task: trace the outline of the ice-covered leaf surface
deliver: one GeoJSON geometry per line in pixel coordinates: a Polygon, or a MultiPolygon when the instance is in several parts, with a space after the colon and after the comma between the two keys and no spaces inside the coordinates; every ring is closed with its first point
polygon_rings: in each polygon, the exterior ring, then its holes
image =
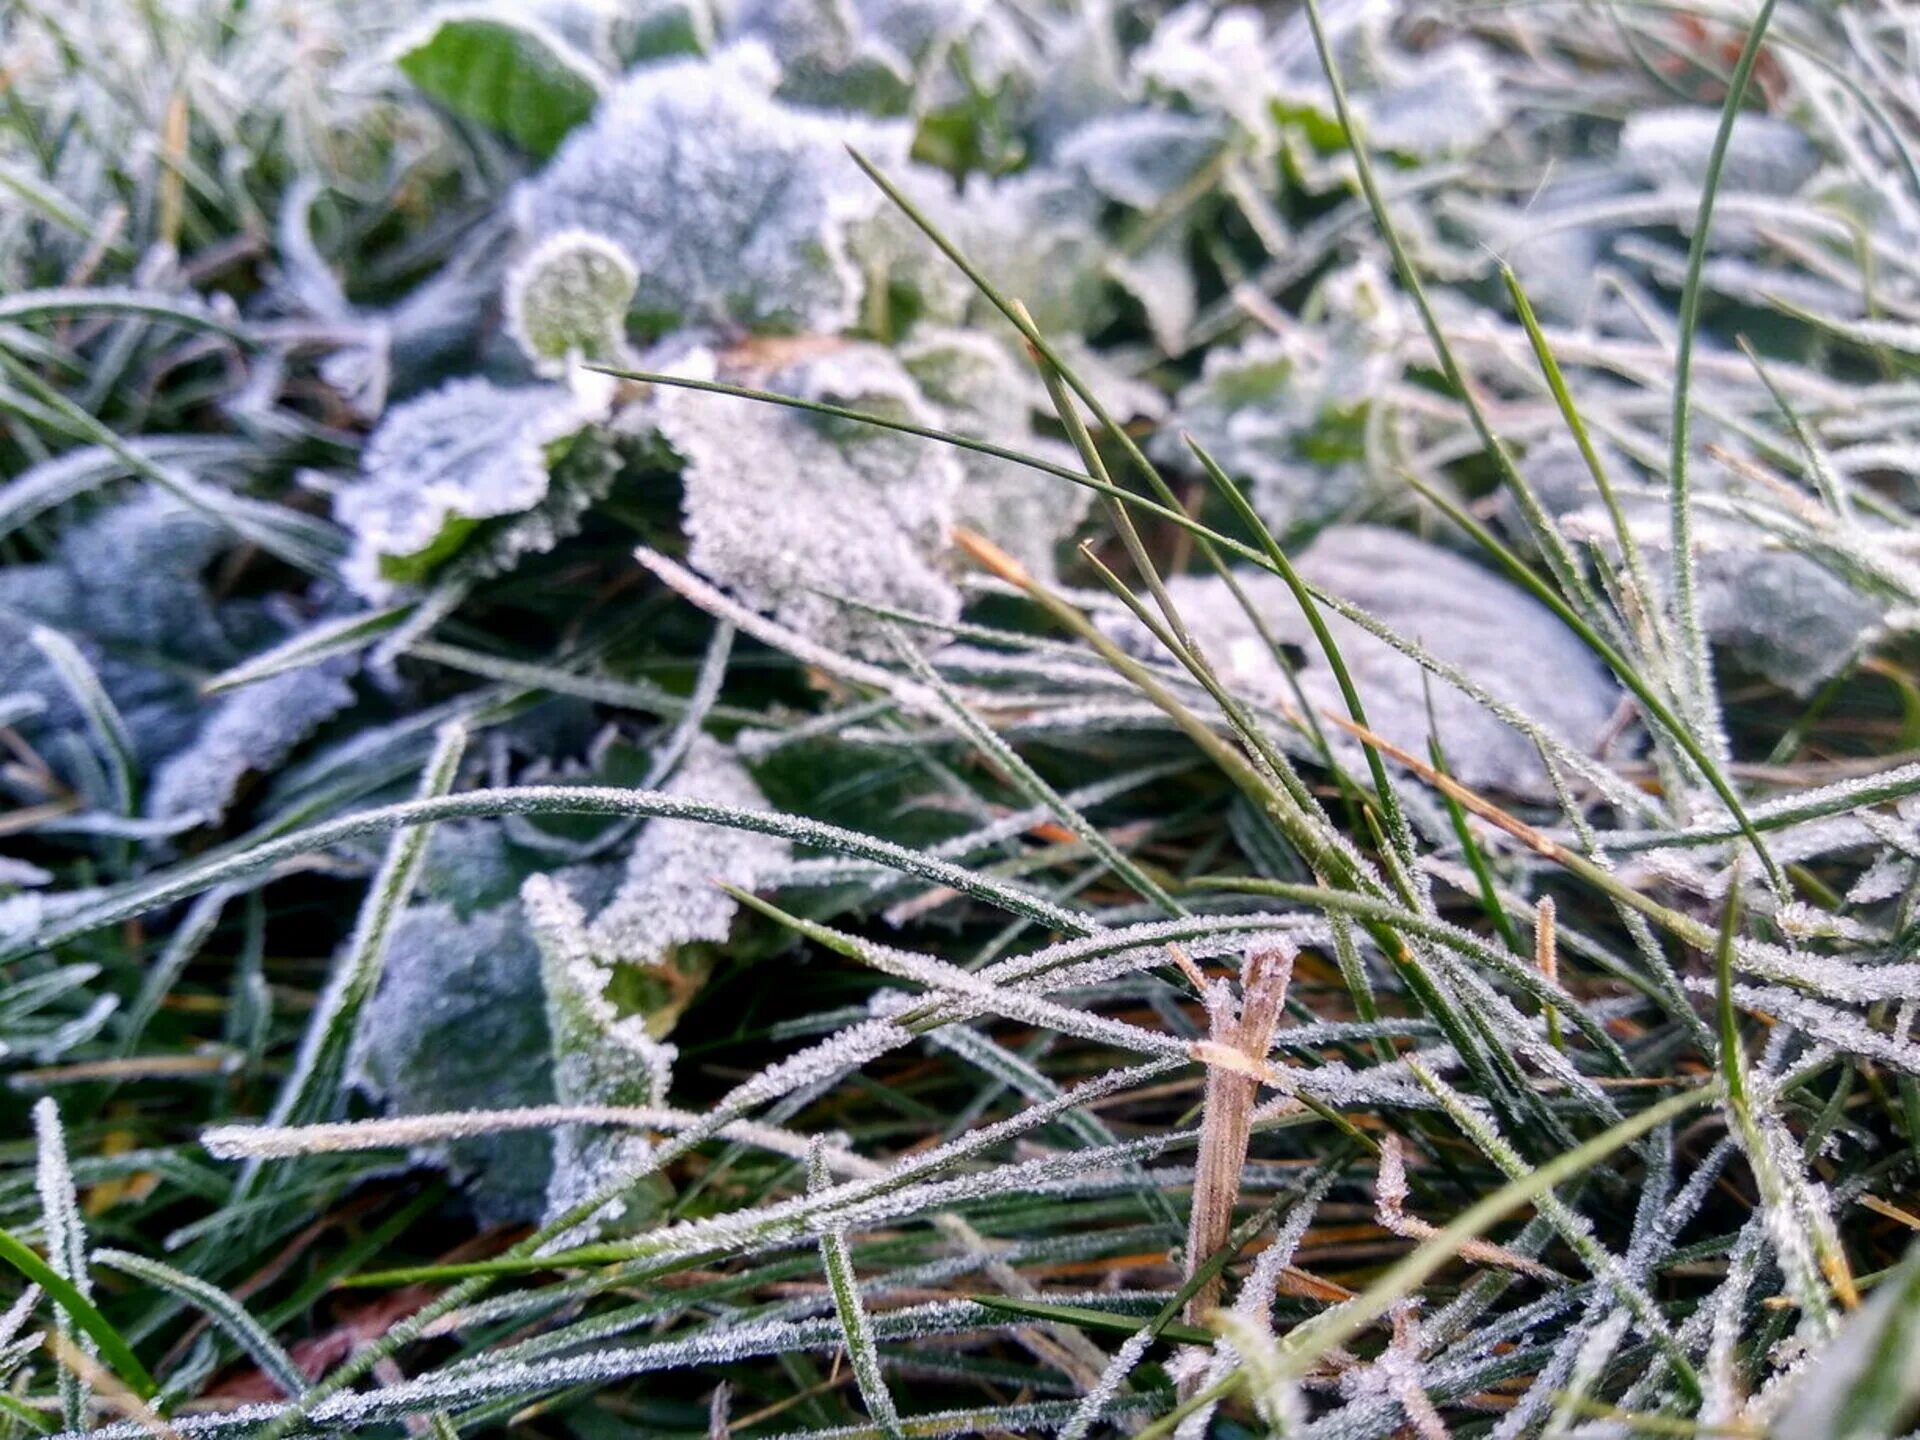
{"type": "MultiPolygon", "coordinates": [[[[789,845],[776,838],[692,823],[661,820],[648,824],[628,855],[624,877],[606,907],[594,918],[589,933],[590,950],[604,963],[672,971],[679,946],[725,940],[739,904],[719,887],[722,883],[750,890],[785,863],[789,845]]],[[[742,763],[717,742],[702,736],[693,742],[668,788],[672,794],[746,810],[765,810],[768,804],[742,763]]],[[[673,994],[669,986],[666,1003],[650,1011],[648,1026],[660,1034],[671,1027],[686,996],[673,994]]]]}
{"type": "Polygon", "coordinates": [[[625,321],[638,281],[632,261],[613,243],[590,232],[559,232],[545,239],[517,263],[507,276],[505,299],[506,322],[511,333],[537,369],[546,374],[563,374],[570,355],[605,364],[620,364],[631,358],[625,343],[625,321]]]}
{"type": "Polygon", "coordinates": [[[837,330],[855,318],[862,283],[847,254],[846,228],[878,209],[879,196],[844,151],[856,137],[882,161],[898,158],[906,137],[892,128],[855,129],[772,98],[778,70],[763,48],[747,44],[708,61],[676,61],[638,70],[607,97],[591,122],[569,137],[549,166],[522,189],[517,202],[522,229],[535,240],[578,229],[602,235],[631,257],[639,279],[632,307],[642,323],[655,331],[688,324],[735,330],[820,332],[837,330]]]}
{"type": "MultiPolygon", "coordinates": [[[[954,616],[959,596],[945,573],[947,538],[963,477],[959,464],[945,448],[860,424],[663,386],[650,401],[650,417],[685,464],[683,511],[691,564],[747,604],[801,633],[877,654],[884,648],[874,622],[831,598],[836,594],[939,618],[954,616]]],[[[880,411],[927,423],[932,419],[908,372],[885,349],[857,345],[799,349],[786,359],[775,348],[765,362],[732,363],[707,351],[693,351],[677,367],[694,378],[717,376],[847,408],[880,411]]]]}
{"type": "MultiPolygon", "coordinates": [[[[553,1090],[560,1103],[640,1107],[663,1102],[671,1082],[675,1048],[650,1034],[645,1011],[622,1009],[616,969],[592,953],[583,909],[561,881],[539,874],[528,880],[521,895],[526,924],[537,944],[551,1046],[553,1090]]],[[[616,1128],[569,1126],[556,1133],[546,1208],[550,1216],[565,1214],[647,1153],[646,1137],[616,1128]]],[[[619,1201],[600,1214],[609,1220],[629,1215],[629,1201],[619,1201]]]]}
{"type": "Polygon", "coordinates": [[[1717,649],[1743,666],[1796,693],[1807,696],[1871,643],[1884,607],[1809,556],[1758,545],[1706,550],[1699,566],[1703,624],[1717,649]]]}
{"type": "Polygon", "coordinates": [[[156,771],[148,801],[149,813],[164,818],[195,816],[210,820],[221,816],[247,774],[271,772],[308,734],[354,704],[354,693],[342,673],[350,667],[330,662],[264,679],[227,694],[207,716],[189,745],[169,757],[156,771]]]}
{"type": "MultiPolygon", "coordinates": [[[[1619,137],[1621,164],[1646,184],[1693,195],[1704,180],[1719,122],[1716,114],[1701,108],[1668,108],[1638,113],[1628,118],[1619,137]]],[[[1723,183],[1732,190],[1784,196],[1796,192],[1812,177],[1819,165],[1819,154],[1801,130],[1785,121],[1766,116],[1742,115],[1734,123],[1724,163],[1723,183]]]]}
{"type": "Polygon", "coordinates": [[[1296,330],[1210,351],[1200,377],[1175,397],[1173,423],[1158,439],[1158,458],[1172,467],[1194,463],[1179,432],[1190,433],[1249,495],[1265,522],[1283,536],[1294,527],[1319,524],[1353,509],[1379,483],[1371,476],[1366,432],[1375,397],[1397,370],[1396,348],[1407,326],[1402,304],[1378,269],[1363,265],[1329,277],[1320,290],[1328,322],[1314,332],[1296,330]]]}
{"type": "Polygon", "coordinates": [[[473,1434],[509,1422],[563,1440],[631,1432],[806,1437],[1298,1433],[1324,1440],[1904,1433],[1915,1421],[1906,1354],[1920,1024],[1920,678],[1920,389],[1919,33],[1894,0],[1780,0],[1750,46],[1754,7],[945,0],[35,0],[0,11],[0,1075],[42,1144],[0,1147],[0,1242],[32,1279],[0,1301],[0,1431],[123,1440],[473,1434]],[[1360,705],[1265,557],[1271,538],[1314,584],[1360,705]],[[604,374],[607,365],[778,393],[779,405],[604,374]],[[1091,449],[1049,398],[1036,352],[1083,398],[1091,449]],[[1242,485],[1271,537],[1211,482],[1190,435],[1242,485]],[[1138,536],[1073,478],[1110,480],[1138,536]],[[1371,764],[1348,717],[1362,708],[1388,758],[1371,764]],[[912,436],[803,407],[879,412],[912,436]]]}
{"type": "MultiPolygon", "coordinates": [[[[1619,686],[1582,642],[1545,608],[1468,559],[1401,533],[1368,525],[1328,530],[1295,560],[1302,578],[1359,608],[1439,661],[1452,666],[1580,753],[1597,753],[1622,698],[1619,686]]],[[[1535,798],[1551,795],[1546,769],[1532,740],[1392,646],[1342,616],[1322,610],[1375,732],[1424,760],[1430,735],[1439,738],[1451,772],[1471,787],[1535,798]]],[[[1212,576],[1177,579],[1170,585],[1200,644],[1246,697],[1276,708],[1296,705],[1278,660],[1221,580],[1212,576]]],[[[1300,610],[1280,577],[1249,571],[1240,580],[1272,636],[1303,658],[1296,673],[1314,708],[1347,718],[1342,696],[1300,610]]],[[[1333,743],[1355,764],[1360,752],[1330,727],[1333,743]]]]}
{"type": "MultiPolygon", "coordinates": [[[[1069,446],[1036,431],[1035,417],[1048,404],[1031,371],[1022,368],[1003,344],[972,331],[921,327],[902,345],[901,360],[918,384],[942,428],[1072,467],[1078,463],[1069,446]]],[[[954,505],[955,522],[990,538],[1039,576],[1053,574],[1058,550],[1086,516],[1094,499],[1091,491],[1018,463],[966,450],[955,452],[963,476],[954,505]]]]}
{"type": "MultiPolygon", "coordinates": [[[[509,900],[466,915],[444,900],[430,900],[410,907],[393,929],[380,988],[362,1013],[353,1058],[354,1083],[399,1116],[546,1103],[553,1098],[551,1055],[539,958],[518,907],[509,900]]],[[[550,1162],[548,1137],[537,1131],[469,1139],[429,1150],[427,1157],[448,1164],[457,1176],[475,1176],[474,1200],[483,1217],[518,1220],[541,1214],[550,1162]]]]}
{"type": "Polygon", "coordinates": [[[384,597],[398,584],[420,580],[460,549],[478,522],[534,512],[548,497],[553,471],[572,441],[600,414],[601,406],[562,385],[501,386],[479,378],[451,382],[390,412],[367,445],[360,476],[342,489],[335,502],[336,515],[356,538],[347,573],[355,588],[372,598],[384,597]]]}

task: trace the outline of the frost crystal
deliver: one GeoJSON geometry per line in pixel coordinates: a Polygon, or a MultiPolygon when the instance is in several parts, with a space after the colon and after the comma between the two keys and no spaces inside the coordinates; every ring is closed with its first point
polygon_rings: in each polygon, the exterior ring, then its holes
{"type": "Polygon", "coordinates": [[[617,245],[599,236],[578,230],[552,234],[519,262],[507,276],[505,302],[507,329],[541,374],[556,378],[565,374],[570,355],[613,365],[630,364],[631,354],[625,342],[625,319],[639,280],[632,261],[617,245]]]}
{"type": "Polygon", "coordinates": [[[327,720],[354,705],[354,693],[343,677],[347,667],[337,662],[282,673],[243,687],[221,700],[190,745],[165,761],[156,772],[146,808],[154,817],[200,816],[210,821],[222,816],[246,774],[273,771],[299,743],[327,720]]]}
{"type": "Polygon", "coordinates": [[[777,71],[763,47],[745,44],[709,61],[675,61],[638,69],[604,102],[591,123],[570,135],[548,168],[524,187],[518,200],[521,229],[536,239],[578,229],[601,234],[632,258],[639,276],[633,309],[656,331],[690,323],[759,331],[833,332],[855,318],[861,283],[846,254],[846,226],[874,212],[882,198],[844,152],[852,138],[884,164],[904,157],[906,136],[898,127],[858,126],[788,106],[770,97],[777,71]]]}
{"type": "Polygon", "coordinates": [[[532,512],[548,498],[553,468],[579,433],[603,414],[604,406],[556,384],[506,388],[480,378],[455,381],[390,411],[364,451],[361,478],[335,497],[336,517],[355,534],[355,546],[345,571],[354,588],[370,598],[385,598],[397,583],[418,580],[458,549],[479,521],[532,512]]]}
{"type": "MultiPolygon", "coordinates": [[[[652,402],[652,415],[662,435],[684,460],[684,520],[693,566],[801,635],[869,654],[890,653],[876,624],[821,592],[832,592],[941,619],[957,616],[960,597],[939,567],[963,473],[949,450],[919,439],[753,402],[662,387],[652,402]]],[[[714,376],[851,408],[897,414],[928,424],[934,418],[898,361],[878,347],[851,344],[762,368],[722,365],[709,353],[695,350],[677,369],[702,379],[714,376]]]]}

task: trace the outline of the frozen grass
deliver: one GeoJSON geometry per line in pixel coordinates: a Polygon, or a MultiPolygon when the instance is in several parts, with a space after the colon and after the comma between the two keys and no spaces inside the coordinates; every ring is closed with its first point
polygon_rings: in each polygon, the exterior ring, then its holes
{"type": "Polygon", "coordinates": [[[15,1123],[0,1152],[0,1440],[59,1433],[791,1436],[1900,1436],[1917,1422],[1920,850],[1919,500],[1920,208],[1913,16],[1896,4],[1529,3],[1427,12],[1341,0],[1274,7],[656,1],[458,7],[425,23],[358,0],[27,0],[0,15],[0,1055],[15,1123]]]}

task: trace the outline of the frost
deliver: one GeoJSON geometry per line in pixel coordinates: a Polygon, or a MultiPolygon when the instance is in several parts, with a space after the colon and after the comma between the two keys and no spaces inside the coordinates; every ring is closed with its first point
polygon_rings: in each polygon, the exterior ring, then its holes
{"type": "MultiPolygon", "coordinates": [[[[1876,1027],[1863,1016],[1853,1014],[1784,987],[1734,985],[1733,998],[1741,1008],[1772,1017],[1805,1032],[1809,1036],[1844,1053],[1859,1056],[1911,1074],[1920,1074],[1920,1043],[1876,1027]]],[[[1712,993],[1712,981],[1689,979],[1688,988],[1703,993],[1712,993]]]]}
{"type": "Polygon", "coordinates": [[[360,593],[376,600],[388,596],[397,583],[419,580],[458,549],[480,521],[535,512],[549,497],[554,467],[580,433],[604,413],[604,405],[556,384],[506,388],[482,379],[459,379],[390,411],[367,445],[360,478],[336,495],[335,515],[355,536],[354,550],[346,565],[346,576],[360,593]]]}
{"type": "MultiPolygon", "coordinates": [[[[552,1099],[551,1056],[538,954],[517,906],[508,903],[465,916],[443,900],[414,904],[396,923],[389,939],[380,987],[359,1018],[351,1071],[355,1084],[400,1116],[544,1103],[552,1099]]],[[[539,1216],[550,1166],[548,1137],[538,1132],[517,1132],[474,1137],[422,1148],[415,1153],[476,1178],[470,1192],[483,1219],[493,1222],[539,1216]]],[[[423,875],[422,889],[432,894],[431,874],[423,875]]],[[[433,844],[438,847],[448,826],[438,828],[433,844]]]]}
{"type": "Polygon", "coordinates": [[[883,36],[872,31],[854,0],[745,0],[734,8],[729,38],[752,39],[767,45],[782,72],[779,95],[800,103],[888,114],[904,113],[911,101],[912,62],[883,36]]]}
{"type": "MultiPolygon", "coordinates": [[[[914,167],[894,176],[904,193],[1004,293],[1021,298],[1042,331],[1060,341],[1099,329],[1117,313],[1109,269],[1114,250],[1101,231],[1102,199],[1076,171],[1041,165],[1001,178],[972,174],[958,194],[942,175],[914,167]]],[[[889,207],[854,232],[854,251],[862,267],[910,314],[948,326],[993,314],[991,306],[903,214],[889,207]]]]}
{"type": "MultiPolygon", "coordinates": [[[[1673,108],[1639,112],[1629,117],[1620,133],[1620,164],[1650,186],[1696,194],[1705,182],[1709,157],[1721,118],[1717,110],[1705,108],[1673,108]]],[[[1819,168],[1819,154],[1799,128],[1784,119],[1744,113],[1735,118],[1722,172],[1723,190],[1783,196],[1798,192],[1819,168]]]]}
{"type": "Polygon", "coordinates": [[[224,814],[246,774],[272,772],[314,730],[355,703],[354,693],[343,677],[350,668],[337,661],[282,673],[240,688],[221,699],[188,746],[166,760],[156,771],[147,804],[148,814],[160,818],[199,816],[210,822],[224,814]]]}
{"type": "Polygon", "coordinates": [[[570,355],[610,365],[631,365],[631,352],[625,342],[625,319],[639,280],[632,261],[618,246],[597,235],[576,231],[556,233],[540,243],[509,272],[506,282],[505,305],[507,329],[541,374],[554,378],[565,375],[570,355]]]}
{"type": "Polygon", "coordinates": [[[1323,523],[1356,506],[1370,489],[1365,434],[1372,397],[1399,372],[1394,350],[1404,323],[1400,304],[1376,268],[1365,263],[1329,277],[1319,292],[1333,322],[1314,334],[1302,329],[1209,351],[1200,378],[1175,397],[1173,421],[1156,441],[1154,456],[1163,463],[1190,469],[1194,463],[1179,433],[1189,431],[1246,493],[1268,526],[1282,536],[1296,527],[1323,523]]]}
{"type": "Polygon", "coordinates": [[[1273,86],[1267,62],[1267,38],[1261,13],[1250,5],[1219,7],[1192,0],[1165,18],[1133,58],[1133,72],[1151,91],[1179,98],[1200,109],[1230,115],[1250,134],[1267,139],[1274,129],[1268,102],[1273,86]]]}
{"type": "Polygon", "coordinates": [[[646,325],[659,331],[685,324],[714,325],[725,330],[831,332],[848,326],[856,314],[862,286],[846,254],[846,227],[874,213],[883,198],[844,152],[852,140],[884,164],[904,158],[906,136],[895,127],[854,127],[771,99],[777,71],[763,47],[745,44],[709,61],[675,61],[641,68],[608,97],[590,123],[570,136],[547,169],[523,188],[517,201],[521,228],[535,240],[578,229],[600,234],[631,257],[639,276],[633,307],[646,325]]]}
{"type": "MultiPolygon", "coordinates": [[[[1512,586],[1455,554],[1402,533],[1367,526],[1330,529],[1294,562],[1302,577],[1349,602],[1473,677],[1488,693],[1525,714],[1579,752],[1593,753],[1606,733],[1621,695],[1615,682],[1585,646],[1548,611],[1512,586]]],[[[1470,788],[1498,790],[1525,797],[1551,797],[1547,774],[1533,742],[1462,693],[1428,675],[1415,661],[1322,606],[1320,610],[1342,654],[1375,732],[1424,758],[1429,734],[1437,732],[1452,773],[1470,788]]],[[[1203,648],[1234,690],[1261,704],[1292,707],[1293,690],[1259,634],[1218,576],[1173,579],[1169,588],[1203,648]]],[[[1344,702],[1314,638],[1283,580],[1266,572],[1242,572],[1240,582],[1276,639],[1301,650],[1300,683],[1312,705],[1345,717],[1344,702]]],[[[1350,765],[1360,762],[1354,746],[1334,732],[1329,738],[1350,765]]]]}
{"type": "Polygon", "coordinates": [[[1110,247],[1100,231],[1099,195],[1071,171],[1038,167],[992,183],[976,178],[936,216],[974,262],[1004,293],[1020,297],[1043,333],[1084,334],[1098,330],[1113,312],[1104,269],[1110,247]]]}
{"type": "Polygon", "coordinates": [[[236,633],[246,634],[250,617],[240,605],[217,606],[202,573],[232,542],[218,523],[166,495],[151,492],[107,509],[67,529],[49,561],[0,568],[0,696],[30,696],[39,702],[33,714],[16,718],[24,733],[40,741],[84,731],[88,719],[53,667],[30,640],[36,623],[57,631],[76,644],[119,710],[141,763],[150,766],[188,742],[197,703],[189,676],[196,670],[218,667],[236,656],[236,633]]]}
{"type": "MultiPolygon", "coordinates": [[[[738,906],[715,882],[751,888],[788,859],[787,842],[745,831],[684,821],[656,820],[648,824],[628,856],[625,876],[590,927],[577,895],[553,877],[533,876],[521,890],[526,921],[537,942],[551,1044],[553,1097],[564,1105],[644,1106],[665,1101],[675,1050],[663,1041],[703,979],[705,965],[685,947],[726,940],[738,906]]],[[[607,1180],[645,1160],[649,1144],[641,1134],[570,1125],[556,1132],[546,1211],[558,1216],[597,1191],[607,1180]]],[[[765,800],[742,765],[716,741],[696,735],[667,791],[680,797],[751,809],[766,809],[765,800]]]]}
{"type": "Polygon", "coordinates": [[[196,659],[227,653],[233,644],[205,588],[201,572],[231,545],[230,535],[215,519],[157,490],[146,490],[136,498],[102,511],[64,534],[54,563],[56,574],[21,566],[0,573],[6,584],[0,602],[44,619],[47,624],[124,649],[196,659]]]}
{"type": "Polygon", "coordinates": [[[1066,138],[1054,159],[1059,168],[1080,174],[1100,195],[1118,204],[1142,211],[1158,206],[1191,181],[1220,150],[1225,138],[1219,125],[1211,119],[1155,109],[1139,109],[1095,119],[1066,138]]]}
{"type": "MultiPolygon", "coordinates": [[[[1020,366],[1001,344],[977,332],[922,326],[901,346],[900,359],[936,410],[938,427],[1078,469],[1080,464],[1068,446],[1034,431],[1034,413],[1047,403],[1034,375],[1020,366]]],[[[1057,549],[1084,519],[1094,499],[1091,491],[1058,477],[974,451],[953,451],[963,475],[955,506],[955,521],[992,539],[1038,577],[1054,575],[1057,549]]]]}
{"type": "MultiPolygon", "coordinates": [[[[1399,7],[1373,0],[1363,0],[1337,8],[1327,21],[1331,45],[1362,133],[1370,147],[1420,159],[1468,152],[1494,135],[1509,117],[1509,96],[1493,53],[1472,40],[1455,39],[1415,49],[1400,43],[1393,34],[1399,7]]],[[[1337,130],[1327,133],[1335,122],[1316,52],[1302,14],[1295,12],[1273,44],[1278,60],[1276,108],[1307,121],[1316,143],[1337,149],[1337,130]]]]}
{"type": "Polygon", "coordinates": [[[1368,140],[1378,147],[1403,154],[1436,155],[1463,152],[1482,142],[1502,125],[1507,113],[1505,97],[1500,93],[1499,76],[1490,53],[1475,44],[1461,42],[1442,46],[1420,57],[1361,104],[1368,140]]]}
{"type": "MultiPolygon", "coordinates": [[[[684,460],[684,521],[692,566],[801,635],[866,654],[889,654],[877,622],[840,605],[823,590],[948,621],[958,616],[959,596],[940,568],[963,471],[946,447],[866,426],[730,398],[663,388],[650,404],[661,434],[684,460]]],[[[934,419],[909,377],[888,351],[852,344],[757,370],[725,365],[697,350],[678,366],[679,373],[732,380],[850,408],[904,415],[922,424],[934,419]]]]}
{"type": "Polygon", "coordinates": [[[1807,696],[1857,654],[1883,616],[1883,607],[1812,558],[1791,551],[1746,547],[1702,549],[1695,561],[1702,624],[1715,647],[1742,665],[1801,696],[1807,696]]]}
{"type": "MultiPolygon", "coordinates": [[[[552,1050],[552,1081],[555,1100],[562,1104],[642,1106],[663,1102],[670,1083],[674,1049],[648,1034],[645,1013],[623,1013],[611,991],[616,972],[591,954],[582,908],[564,886],[549,876],[535,875],[522,888],[522,906],[538,950],[552,1050]]],[[[652,1147],[643,1135],[573,1125],[555,1132],[552,1171],[546,1199],[548,1217],[562,1215],[599,1190],[612,1177],[636,1167],[652,1147]]],[[[611,1220],[629,1216],[629,1202],[621,1201],[600,1212],[600,1218],[611,1220]]]]}
{"type": "MultiPolygon", "coordinates": [[[[656,820],[648,823],[628,858],[625,878],[590,929],[590,945],[598,962],[646,967],[673,975],[677,948],[690,943],[725,941],[739,905],[716,882],[751,890],[786,863],[790,846],[783,840],[750,832],[684,821],[656,820]]],[[[768,803],[742,764],[717,742],[702,735],[694,740],[667,791],[673,795],[746,809],[766,809],[768,803]]],[[[649,1028],[660,1035],[670,1028],[687,996],[670,984],[668,1004],[652,1009],[649,1028]]]]}

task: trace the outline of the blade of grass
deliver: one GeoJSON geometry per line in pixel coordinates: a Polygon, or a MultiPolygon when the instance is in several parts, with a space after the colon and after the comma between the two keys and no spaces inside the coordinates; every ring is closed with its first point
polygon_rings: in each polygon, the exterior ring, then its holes
{"type": "Polygon", "coordinates": [[[0,1259],[17,1271],[28,1282],[39,1286],[98,1347],[103,1362],[142,1399],[153,1397],[158,1387],[121,1335],[100,1312],[73,1284],[53,1270],[40,1256],[4,1229],[0,1229],[0,1259]]]}
{"type": "Polygon", "coordinates": [[[1678,745],[1712,787],[1760,861],[1777,893],[1790,894],[1788,885],[1740,799],[1713,756],[1703,747],[1684,721],[1659,696],[1617,650],[1593,630],[1521,561],[1463,508],[1410,476],[1409,483],[1500,562],[1503,569],[1557,614],[1616,673],[1660,727],[1678,745]]]}
{"type": "Polygon", "coordinates": [[[1692,710],[1700,727],[1713,736],[1721,733],[1707,643],[1700,616],[1693,560],[1693,504],[1688,466],[1691,435],[1690,392],[1695,342],[1704,287],[1702,281],[1713,214],[1735,121],[1740,112],[1777,0],[1761,0],[1731,76],[1714,140],[1707,161],[1698,210],[1692,229],[1676,321],[1677,337],[1673,378],[1669,469],[1673,604],[1686,682],[1680,695],[1682,705],[1692,710]]]}

